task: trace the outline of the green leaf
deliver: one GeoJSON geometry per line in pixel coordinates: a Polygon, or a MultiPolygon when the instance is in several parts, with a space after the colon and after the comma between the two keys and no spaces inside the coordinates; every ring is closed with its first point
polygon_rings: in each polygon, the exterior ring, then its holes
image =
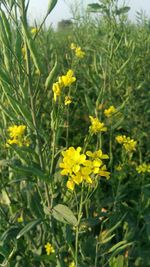
{"type": "Polygon", "coordinates": [[[85,95],[85,99],[87,107],[89,111],[89,114],[92,114],[94,109],[94,106],[90,98],[86,93],[85,95]]]}
{"type": "Polygon", "coordinates": [[[14,239],[12,238],[16,238],[17,235],[20,230],[21,229],[17,226],[10,226],[12,227],[8,227],[10,228],[8,229],[4,232],[3,233],[0,238],[0,241],[5,242],[3,241],[14,239]]]}
{"type": "Polygon", "coordinates": [[[43,256],[35,255],[33,256],[35,261],[42,262],[40,261],[54,262],[54,264],[56,260],[56,256],[54,252],[52,255],[41,255],[43,256]]]}
{"type": "Polygon", "coordinates": [[[1,254],[4,258],[8,258],[9,254],[9,253],[4,247],[0,246],[0,256],[1,254]]]}
{"type": "Polygon", "coordinates": [[[8,84],[11,85],[11,81],[8,73],[7,74],[4,70],[0,69],[0,81],[8,84]]]}
{"type": "Polygon", "coordinates": [[[96,12],[102,10],[104,7],[104,5],[101,5],[97,3],[91,3],[93,4],[88,4],[89,10],[89,11],[96,12]]]}
{"type": "Polygon", "coordinates": [[[43,171],[35,167],[31,166],[26,166],[20,165],[16,166],[15,164],[10,166],[12,167],[12,168],[17,171],[22,173],[23,172],[33,175],[34,175],[41,178],[45,178],[45,173],[41,172],[43,171]]]}
{"type": "Polygon", "coordinates": [[[16,238],[16,239],[20,239],[23,235],[27,233],[38,224],[40,224],[42,220],[41,219],[37,219],[33,221],[28,223],[18,234],[16,238]]]}
{"type": "Polygon", "coordinates": [[[129,12],[130,8],[129,6],[126,6],[122,7],[116,10],[116,15],[119,15],[124,14],[128,12],[129,12]]]}
{"type": "Polygon", "coordinates": [[[55,219],[64,223],[66,223],[76,226],[78,223],[76,218],[73,213],[67,206],[60,204],[56,205],[52,210],[52,215],[55,219]]]}
{"type": "Polygon", "coordinates": [[[124,262],[124,256],[122,255],[120,255],[117,257],[110,258],[112,259],[109,261],[109,266],[112,267],[125,267],[124,262]]]}

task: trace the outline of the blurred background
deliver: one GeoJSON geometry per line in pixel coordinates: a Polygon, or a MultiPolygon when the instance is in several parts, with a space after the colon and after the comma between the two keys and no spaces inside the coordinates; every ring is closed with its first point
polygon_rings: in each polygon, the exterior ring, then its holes
{"type": "MultiPolygon", "coordinates": [[[[55,8],[50,15],[47,20],[47,25],[53,24],[53,27],[56,27],[58,22],[64,19],[71,19],[72,15],[72,10],[75,10],[75,6],[86,7],[87,4],[94,3],[98,3],[98,1],[96,0],[58,0],[58,3],[55,8]]],[[[29,17],[29,18],[32,24],[36,19],[37,23],[41,23],[40,22],[46,12],[49,0],[30,0],[29,17]]],[[[149,18],[150,10],[150,0],[131,0],[125,1],[119,0],[118,3],[123,4],[121,3],[125,3],[131,7],[131,9],[129,12],[129,18],[134,21],[136,18],[136,12],[142,10],[149,18]]]]}

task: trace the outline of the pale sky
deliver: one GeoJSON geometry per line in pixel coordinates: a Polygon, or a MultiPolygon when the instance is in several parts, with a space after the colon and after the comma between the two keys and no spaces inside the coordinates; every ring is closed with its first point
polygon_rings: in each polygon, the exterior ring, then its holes
{"type": "MultiPolygon", "coordinates": [[[[58,2],[56,6],[52,12],[49,16],[46,23],[51,24],[51,22],[54,26],[58,23],[57,22],[63,19],[67,19],[71,18],[71,14],[69,6],[72,5],[78,1],[86,6],[89,3],[98,3],[98,1],[96,0],[58,0],[58,2]]],[[[36,22],[40,22],[46,13],[49,0],[30,0],[29,11],[29,17],[30,21],[38,20],[36,22]]],[[[150,18],[150,0],[126,0],[125,2],[131,7],[131,11],[129,13],[130,18],[135,18],[136,11],[144,10],[146,15],[150,18]]]]}

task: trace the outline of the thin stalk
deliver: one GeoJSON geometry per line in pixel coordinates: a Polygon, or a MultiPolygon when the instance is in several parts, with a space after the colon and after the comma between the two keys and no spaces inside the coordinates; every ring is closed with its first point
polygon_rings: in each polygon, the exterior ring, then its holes
{"type": "MultiPolygon", "coordinates": [[[[35,107],[33,90],[32,81],[32,77],[31,72],[32,74],[31,67],[30,52],[28,48],[26,40],[25,39],[25,44],[26,56],[26,64],[28,83],[28,88],[30,99],[31,114],[34,128],[35,130],[36,139],[37,147],[37,151],[39,159],[40,166],[43,171],[44,169],[44,163],[42,154],[42,150],[40,141],[40,137],[38,131],[38,126],[36,116],[36,111],[35,107]]],[[[22,18],[24,22],[26,27],[27,27],[27,23],[25,7],[24,1],[22,1],[21,11],[22,15],[22,18]]],[[[50,208],[50,199],[48,186],[45,182],[45,189],[48,205],[50,208]]]]}
{"type": "Polygon", "coordinates": [[[78,267],[78,250],[79,244],[78,246],[79,238],[79,229],[80,221],[82,217],[82,213],[83,201],[83,183],[82,186],[81,195],[79,208],[78,215],[78,222],[76,227],[75,242],[75,266],[78,267]]]}

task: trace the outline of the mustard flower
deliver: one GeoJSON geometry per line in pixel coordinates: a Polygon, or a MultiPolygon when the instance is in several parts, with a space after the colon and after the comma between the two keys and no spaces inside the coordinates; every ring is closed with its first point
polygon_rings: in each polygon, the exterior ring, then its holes
{"type": "Polygon", "coordinates": [[[115,107],[113,105],[111,106],[107,109],[104,110],[104,114],[106,117],[110,117],[111,116],[117,111],[115,107]]]}
{"type": "Polygon", "coordinates": [[[83,51],[82,51],[81,47],[78,47],[75,49],[75,53],[76,57],[81,58],[83,58],[85,56],[85,52],[83,51]]]}
{"type": "Polygon", "coordinates": [[[73,43],[71,43],[70,48],[71,50],[75,50],[76,49],[76,45],[73,43]]]}
{"type": "Polygon", "coordinates": [[[146,172],[150,173],[150,164],[143,163],[141,164],[137,167],[136,168],[137,172],[140,173],[146,173],[146,172]]]}
{"type": "Polygon", "coordinates": [[[17,222],[20,223],[24,222],[23,221],[23,217],[21,216],[17,218],[17,222]]]}
{"type": "Polygon", "coordinates": [[[105,178],[108,179],[110,178],[110,172],[107,171],[106,165],[103,165],[101,169],[100,169],[98,174],[103,177],[107,177],[105,178]]]}
{"type": "Polygon", "coordinates": [[[98,150],[92,153],[91,151],[87,151],[86,154],[86,155],[95,159],[97,158],[100,159],[109,159],[109,156],[107,154],[103,154],[102,150],[98,150]]]}
{"type": "Polygon", "coordinates": [[[18,147],[27,146],[27,148],[30,144],[30,140],[25,136],[26,127],[25,125],[21,125],[17,126],[18,125],[14,125],[9,127],[8,126],[8,131],[10,139],[7,140],[7,142],[6,146],[9,147],[7,146],[12,145],[14,144],[20,146],[18,147]]]}
{"type": "Polygon", "coordinates": [[[120,164],[116,166],[115,165],[115,169],[118,171],[121,171],[122,169],[122,165],[120,164]]]}
{"type": "Polygon", "coordinates": [[[53,84],[52,88],[54,95],[54,100],[56,103],[57,97],[59,97],[61,94],[62,87],[61,83],[57,82],[53,84]]]}
{"type": "Polygon", "coordinates": [[[81,150],[81,147],[79,147],[76,149],[73,147],[71,147],[65,151],[62,152],[63,158],[63,163],[60,163],[60,168],[64,168],[63,169],[61,172],[62,175],[70,175],[75,174],[80,170],[81,164],[83,164],[84,163],[86,159],[86,155],[82,154],[80,154],[81,150]]]}
{"type": "Polygon", "coordinates": [[[52,245],[48,242],[47,243],[45,246],[44,245],[47,255],[49,255],[53,253],[55,253],[55,251],[52,245]]]}
{"type": "Polygon", "coordinates": [[[76,267],[75,262],[73,261],[71,262],[70,262],[68,267],[76,267]]]}
{"type": "Polygon", "coordinates": [[[70,96],[66,96],[65,99],[65,105],[70,105],[72,102],[72,98],[70,96]]]}
{"type": "Polygon", "coordinates": [[[95,118],[91,116],[89,116],[89,117],[91,121],[91,126],[89,128],[89,132],[92,134],[96,134],[98,133],[107,131],[107,127],[105,127],[104,123],[101,122],[97,119],[99,118],[95,118]]]}
{"type": "Polygon", "coordinates": [[[126,142],[126,136],[124,135],[120,135],[116,137],[116,141],[120,144],[124,144],[122,143],[126,142]]]}
{"type": "Polygon", "coordinates": [[[74,74],[72,70],[70,69],[69,69],[66,75],[61,76],[61,80],[63,84],[64,87],[68,87],[69,86],[76,81],[76,77],[75,79],[74,74]]]}
{"type": "Polygon", "coordinates": [[[70,46],[71,50],[74,50],[75,52],[75,56],[79,58],[83,58],[85,56],[85,52],[82,50],[80,46],[77,46],[73,43],[72,42],[70,46]]]}
{"type": "Polygon", "coordinates": [[[64,170],[61,171],[61,175],[63,175],[68,176],[67,187],[69,189],[73,191],[75,187],[75,185],[79,185],[83,182],[87,183],[88,184],[92,184],[93,182],[93,175],[103,176],[107,178],[109,178],[109,171],[108,173],[106,167],[103,163],[102,159],[108,159],[109,157],[105,154],[103,154],[101,150],[99,150],[93,153],[91,151],[87,151],[87,153],[85,154],[79,154],[81,153],[81,149],[79,146],[76,150],[74,147],[69,147],[66,151],[62,152],[63,158],[63,162],[61,162],[59,166],[64,170]],[[86,159],[86,155],[90,158],[92,159],[86,159]]]}
{"type": "Polygon", "coordinates": [[[133,140],[135,139],[130,139],[130,137],[127,137],[127,141],[123,144],[123,146],[127,152],[132,152],[136,150],[137,141],[133,140]]]}
{"type": "MultiPolygon", "coordinates": [[[[76,81],[76,77],[75,79],[74,74],[72,70],[71,69],[67,71],[67,74],[59,77],[57,82],[53,83],[52,90],[54,94],[54,100],[56,103],[57,97],[59,97],[61,95],[62,91],[63,88],[66,87],[70,86],[70,85],[76,81]]],[[[69,105],[71,102],[71,98],[68,97],[70,96],[66,97],[65,101],[65,105],[69,105]]]]}
{"type": "Polygon", "coordinates": [[[30,32],[33,34],[36,34],[38,31],[38,29],[34,27],[33,27],[30,32]]]}
{"type": "Polygon", "coordinates": [[[126,137],[125,135],[121,135],[116,137],[116,141],[120,144],[122,144],[125,150],[129,153],[130,153],[136,150],[137,141],[134,141],[136,140],[129,138],[131,137],[126,137]]]}

